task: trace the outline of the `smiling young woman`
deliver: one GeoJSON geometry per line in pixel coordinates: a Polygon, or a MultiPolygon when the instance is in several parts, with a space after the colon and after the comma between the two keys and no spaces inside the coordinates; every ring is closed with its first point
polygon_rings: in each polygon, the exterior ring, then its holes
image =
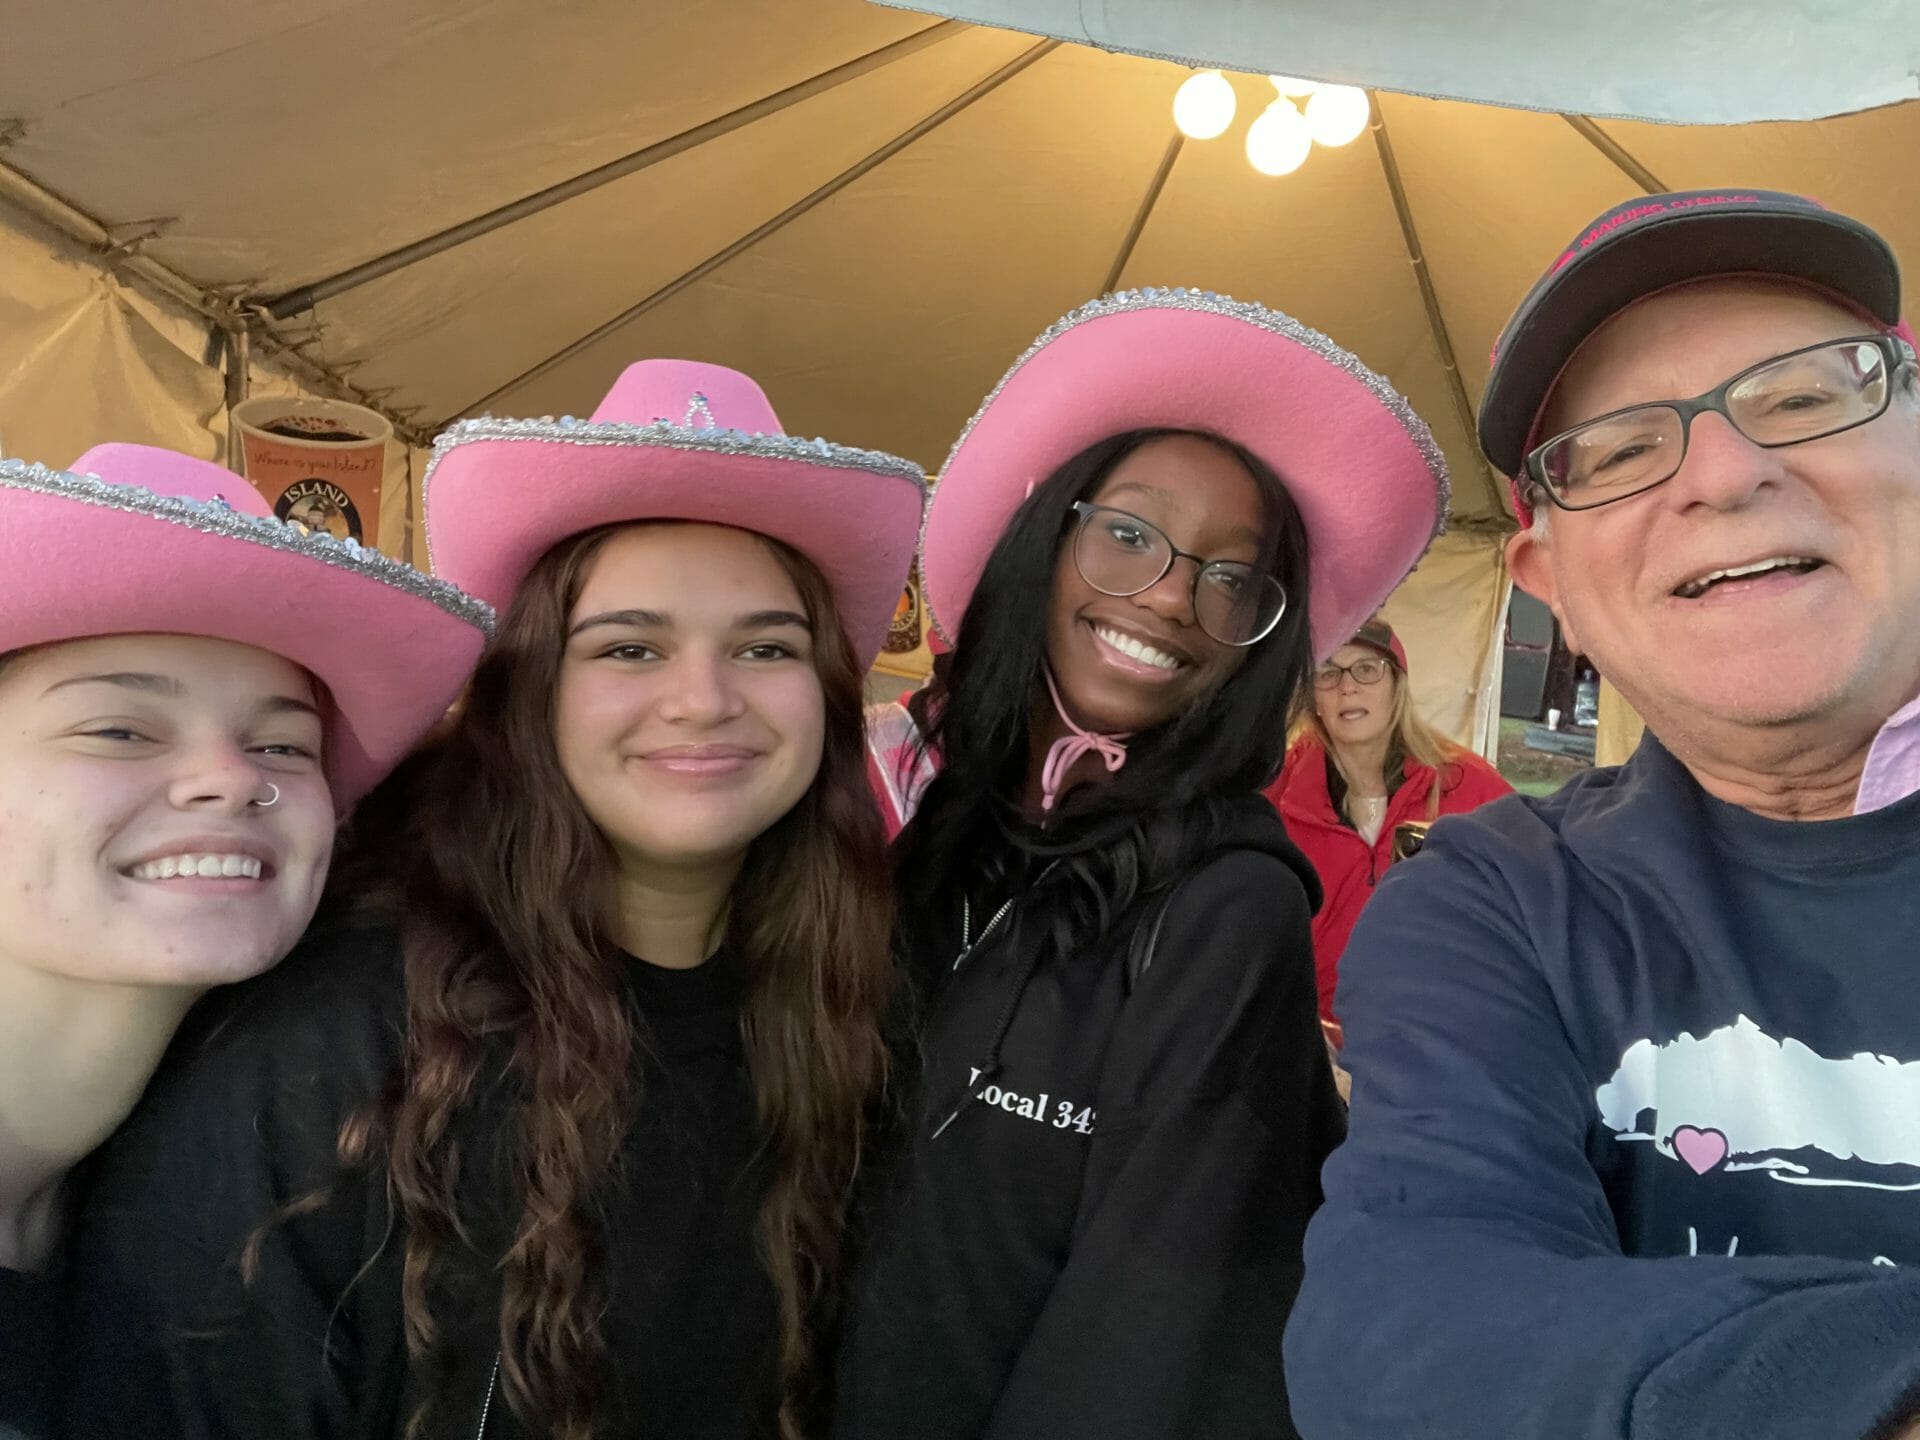
{"type": "Polygon", "coordinates": [[[245,482],[219,466],[151,447],[112,444],[87,452],[69,472],[0,462],[0,914],[0,1434],[49,1434],[64,1275],[91,1258],[74,1233],[69,1172],[128,1114],[189,1007],[204,991],[268,971],[293,949],[320,902],[339,816],[401,759],[461,686],[492,623],[487,606],[391,561],[283,526],[245,482]],[[333,613],[327,628],[306,623],[314,603],[333,613]]]}
{"type": "Polygon", "coordinates": [[[1344,1119],[1316,1022],[1308,923],[1319,887],[1259,790],[1280,768],[1286,716],[1321,654],[1412,568],[1444,507],[1444,470],[1425,428],[1383,382],[1323,337],[1263,308],[1184,291],[1117,295],[1074,312],[1017,362],[961,437],[933,497],[920,556],[932,615],[954,646],[912,708],[931,779],[896,848],[903,954],[916,1026],[887,1165],[866,1193],[860,1259],[837,1371],[835,1440],[949,1440],[1048,1435],[1253,1437],[1284,1433],[1287,1411],[1277,1343],[1299,1277],[1301,1236],[1344,1119]]]}
{"type": "Polygon", "coordinates": [[[670,1437],[674,1440],[795,1440],[820,1408],[820,1336],[835,1314],[845,1206],[886,1059],[880,1023],[890,990],[890,902],[881,828],[866,789],[860,707],[863,664],[878,651],[910,563],[925,487],[919,469],[892,456],[787,438],[752,380],[716,366],[656,360],[630,367],[590,421],[472,421],[444,437],[426,481],[426,525],[436,568],[502,604],[501,629],[449,734],[386,788],[350,860],[359,905],[280,973],[208,1018],[110,1153],[98,1209],[120,1263],[95,1271],[71,1433],[244,1437],[670,1437]],[[191,1177],[165,1157],[199,1156],[191,1177]]]}

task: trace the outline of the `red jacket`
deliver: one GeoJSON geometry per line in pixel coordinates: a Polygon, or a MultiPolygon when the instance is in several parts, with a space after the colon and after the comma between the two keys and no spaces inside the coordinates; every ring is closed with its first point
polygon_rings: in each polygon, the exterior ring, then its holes
{"type": "MultiPolygon", "coordinates": [[[[1325,751],[1317,741],[1306,739],[1295,743],[1276,782],[1265,792],[1280,813],[1292,840],[1309,858],[1320,878],[1326,896],[1312,926],[1321,1016],[1336,1044],[1341,1038],[1333,1007],[1339,961],[1355,923],[1390,861],[1394,828],[1405,821],[1425,820],[1434,770],[1409,759],[1405,767],[1405,780],[1390,798],[1386,820],[1372,847],[1334,808],[1327,781],[1325,751]]],[[[1513,789],[1491,765],[1469,752],[1462,752],[1446,765],[1439,813],[1460,814],[1506,794],[1513,789]]]]}

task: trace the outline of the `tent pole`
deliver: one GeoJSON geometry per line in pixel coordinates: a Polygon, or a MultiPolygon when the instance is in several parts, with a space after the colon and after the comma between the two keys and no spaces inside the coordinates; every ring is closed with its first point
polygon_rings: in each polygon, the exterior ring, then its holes
{"type": "Polygon", "coordinates": [[[239,474],[245,475],[243,450],[238,430],[232,419],[233,408],[248,398],[250,390],[251,331],[244,327],[225,332],[225,405],[228,422],[227,466],[239,474]]]}
{"type": "MultiPolygon", "coordinates": [[[[119,248],[112,230],[95,218],[51,192],[23,172],[0,163],[0,203],[25,214],[83,250],[96,266],[210,322],[226,334],[250,329],[255,340],[292,375],[317,389],[365,404],[365,398],[337,373],[301,354],[235,300],[208,289],[137,249],[119,248]]],[[[422,432],[374,404],[411,442],[426,443],[422,432]]]]}
{"type": "Polygon", "coordinates": [[[1461,377],[1455,353],[1410,206],[1377,93],[1367,91],[1374,118],[1370,126],[1382,172],[1387,183],[1408,258],[1422,298],[1432,338],[1447,379],[1456,414],[1470,443],[1476,445],[1475,468],[1495,516],[1508,516],[1507,501],[1477,449],[1477,426],[1472,405],[1461,377]]]}
{"type": "Polygon", "coordinates": [[[451,413],[449,419],[479,411],[636,320],[813,209],[1028,68],[1060,45],[1060,41],[1042,40],[805,197],[611,319],[481,397],[451,413]]]}
{"type": "Polygon", "coordinates": [[[1670,188],[1587,116],[1563,113],[1561,118],[1646,193],[1664,193],[1670,188]]]}
{"type": "Polygon", "coordinates": [[[1185,136],[1176,130],[1167,147],[1122,243],[1102,288],[1102,293],[1110,293],[1116,290],[1182,150],[1185,136]]]}
{"type": "Polygon", "coordinates": [[[730,112],[549,187],[313,283],[260,302],[275,319],[285,319],[359,287],[631,175],[885,67],[970,28],[959,21],[943,21],[730,112]]]}

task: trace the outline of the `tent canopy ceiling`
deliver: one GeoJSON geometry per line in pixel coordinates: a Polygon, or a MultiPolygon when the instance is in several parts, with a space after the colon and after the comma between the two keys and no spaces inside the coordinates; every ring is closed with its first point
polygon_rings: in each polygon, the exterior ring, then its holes
{"type": "Polygon", "coordinates": [[[666,353],[735,365],[762,381],[790,430],[892,449],[934,467],[980,397],[1035,333],[1107,285],[1195,285],[1271,304],[1325,330],[1393,379],[1435,427],[1455,469],[1456,520],[1500,523],[1499,487],[1478,460],[1467,421],[1493,337],[1515,299],[1583,221],[1646,186],[1762,185],[1811,192],[1880,226],[1902,251],[1920,244],[1920,172],[1900,161],[1920,143],[1920,104],[1801,125],[1674,129],[1379,94],[1375,136],[1312,157],[1284,179],[1256,175],[1240,151],[1247,120],[1273,98],[1264,78],[1239,75],[1240,121],[1220,141],[1175,143],[1169,113],[1182,68],[846,0],[682,0],[678,4],[518,0],[185,0],[165,8],[111,0],[79,11],[45,6],[0,49],[0,87],[19,132],[0,154],[0,195],[32,188],[130,239],[160,221],[140,259],[257,307],[263,324],[425,431],[467,412],[586,414],[625,362],[666,353]],[[444,249],[431,237],[558,185],[580,192],[444,249]],[[432,252],[370,280],[352,272],[409,246],[432,252]],[[1433,293],[1425,297],[1409,249],[1419,245],[1433,293]]]}
{"type": "Polygon", "coordinates": [[[1531,109],[1669,122],[1712,123],[1817,119],[1920,97],[1920,37],[1909,0],[1615,0],[1597,6],[1505,0],[1371,0],[1358,27],[1352,7],[1305,0],[1099,0],[878,0],[907,9],[1208,67],[1284,75],[1531,109]]]}

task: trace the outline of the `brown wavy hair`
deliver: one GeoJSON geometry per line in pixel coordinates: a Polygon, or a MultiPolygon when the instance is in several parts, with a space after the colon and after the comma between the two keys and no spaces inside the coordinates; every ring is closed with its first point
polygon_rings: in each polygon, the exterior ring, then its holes
{"type": "MultiPolygon", "coordinates": [[[[389,1189],[406,1226],[403,1291],[408,1350],[418,1363],[435,1358],[440,1339],[434,1286],[453,1250],[472,1244],[455,1201],[461,1159],[454,1119],[473,1100],[489,1048],[510,1041],[521,1208],[510,1246],[499,1262],[503,1291],[498,1327],[504,1395],[524,1424],[564,1440],[592,1437],[604,1378],[598,1277],[603,1238],[594,1201],[642,1097],[632,1092],[633,1035],[609,930],[618,872],[614,852],[567,784],[556,751],[554,698],[570,615],[594,560],[616,526],[576,535],[545,554],[519,589],[479,667],[462,713],[432,753],[411,768],[400,854],[409,1035],[405,1083],[340,1139],[343,1158],[365,1157],[384,1141],[389,1189]]],[[[887,1071],[881,1021],[890,987],[891,896],[882,827],[868,788],[862,728],[862,677],[820,572],[791,549],[760,536],[796,586],[811,624],[827,719],[821,770],[801,802],[752,844],[730,900],[726,932],[748,975],[740,1023],[771,1178],[758,1217],[758,1249],[778,1296],[782,1437],[797,1440],[820,1402],[815,1336],[830,1317],[841,1266],[844,1218],[868,1117],[887,1071]]]]}

